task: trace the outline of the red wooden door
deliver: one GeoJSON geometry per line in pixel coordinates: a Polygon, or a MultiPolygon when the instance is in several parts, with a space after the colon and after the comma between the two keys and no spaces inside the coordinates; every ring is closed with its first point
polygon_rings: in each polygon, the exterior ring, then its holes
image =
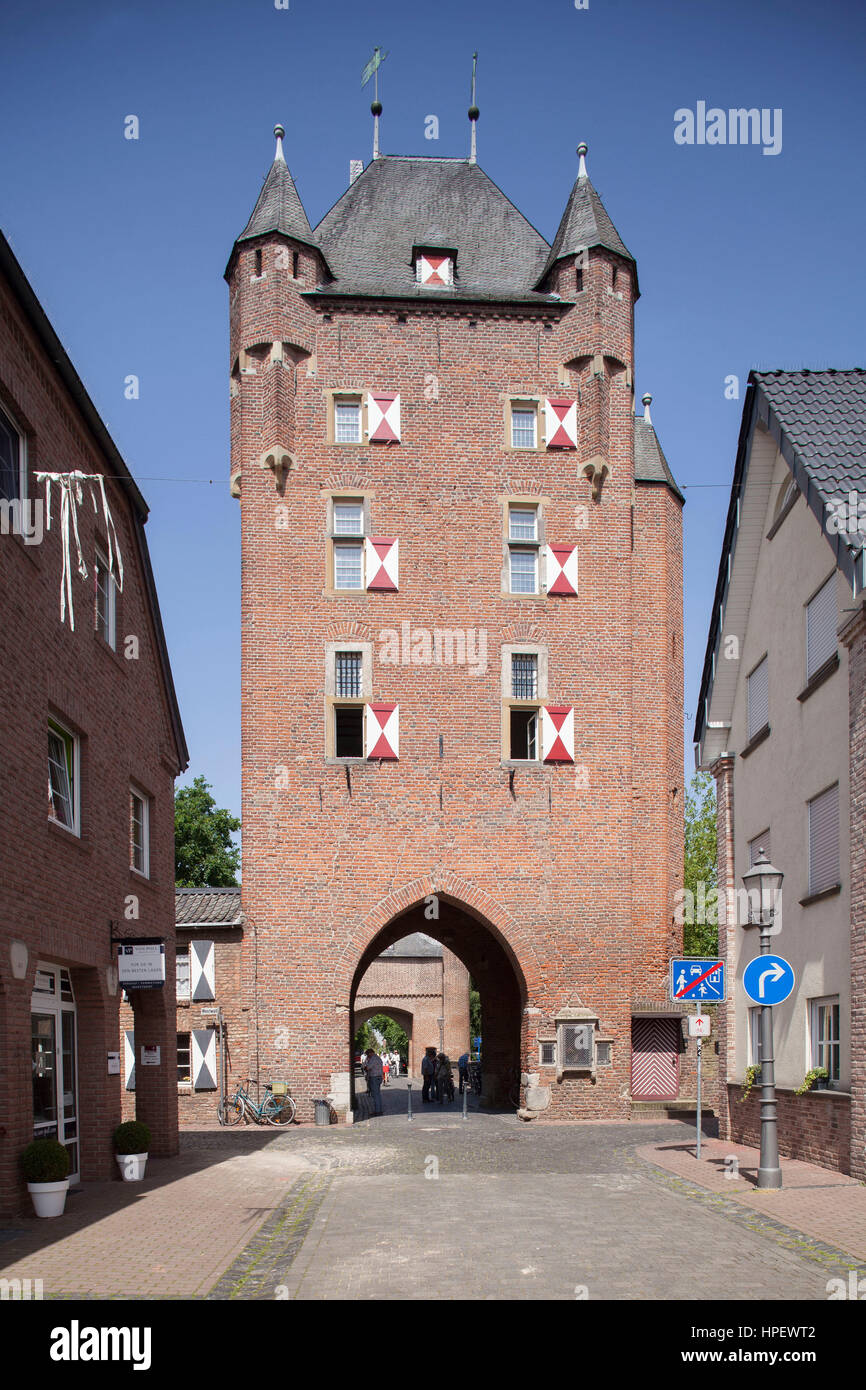
{"type": "Polygon", "coordinates": [[[648,1017],[632,1019],[632,1095],[635,1100],[676,1100],[678,1093],[678,1045],[680,1024],[677,1018],[648,1017]]]}

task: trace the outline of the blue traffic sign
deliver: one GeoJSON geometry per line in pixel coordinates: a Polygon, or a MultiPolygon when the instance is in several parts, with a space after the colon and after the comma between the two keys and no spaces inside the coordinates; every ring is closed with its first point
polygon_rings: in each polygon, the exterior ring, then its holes
{"type": "Polygon", "coordinates": [[[672,1000],[683,1001],[695,1001],[701,1003],[717,1003],[725,1001],[725,972],[724,963],[717,958],[683,958],[670,960],[670,991],[672,1000]]]}
{"type": "Polygon", "coordinates": [[[788,961],[778,955],[761,955],[750,962],[745,969],[743,979],[744,989],[749,999],[759,1005],[773,1005],[781,1003],[789,997],[795,986],[795,977],[793,968],[788,961]]]}

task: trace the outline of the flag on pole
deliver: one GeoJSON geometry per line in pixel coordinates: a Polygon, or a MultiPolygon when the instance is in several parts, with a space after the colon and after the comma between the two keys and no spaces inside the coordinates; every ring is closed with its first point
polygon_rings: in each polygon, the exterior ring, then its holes
{"type": "Polygon", "coordinates": [[[365,67],[362,74],[362,88],[364,87],[377,70],[380,65],[388,56],[388,52],[383,51],[378,47],[376,47],[372,57],[365,67]]]}

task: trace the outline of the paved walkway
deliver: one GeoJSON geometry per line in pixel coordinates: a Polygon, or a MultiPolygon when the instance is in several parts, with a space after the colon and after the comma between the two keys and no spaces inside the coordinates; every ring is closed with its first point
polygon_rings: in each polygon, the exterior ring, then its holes
{"type": "Polygon", "coordinates": [[[847,1176],[797,1160],[781,1159],[783,1187],[777,1190],[758,1189],[756,1185],[760,1154],[758,1149],[714,1139],[704,1139],[701,1160],[695,1160],[695,1142],[666,1142],[638,1147],[637,1154],[680,1178],[713,1192],[807,1235],[844,1250],[857,1260],[866,1263],[866,1186],[847,1176]]]}
{"type": "Polygon", "coordinates": [[[405,1082],[385,1092],[386,1115],[347,1126],[184,1132],[179,1158],[151,1161],[143,1184],[93,1183],[70,1195],[65,1216],[52,1222],[23,1218],[14,1232],[0,1232],[0,1277],[42,1279],[45,1298],[358,1299],[644,1299],[826,1300],[828,1279],[847,1275],[866,1254],[862,1238],[866,1188],[804,1164],[785,1165],[787,1188],[781,1193],[756,1193],[748,1180],[754,1153],[709,1141],[700,1166],[689,1151],[693,1131],[680,1123],[526,1125],[510,1115],[472,1111],[463,1121],[460,1104],[419,1108],[407,1123],[405,1082]],[[694,1251],[712,1251],[711,1276],[694,1278],[694,1251]],[[730,1152],[740,1160],[739,1178],[722,1176],[730,1152]]]}

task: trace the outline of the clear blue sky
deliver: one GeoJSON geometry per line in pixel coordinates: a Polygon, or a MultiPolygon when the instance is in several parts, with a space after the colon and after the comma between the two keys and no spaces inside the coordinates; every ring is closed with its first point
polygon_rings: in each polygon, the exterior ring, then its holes
{"type": "Polygon", "coordinates": [[[744,390],[749,368],[864,366],[864,11],[860,0],[725,0],[593,0],[581,11],[569,0],[440,0],[436,4],[295,0],[279,11],[271,0],[81,0],[5,1],[0,28],[4,58],[0,103],[0,223],[152,509],[148,532],[172,663],[191,754],[189,777],[205,773],[220,804],[240,811],[238,509],[229,494],[227,259],[273,158],[273,124],[285,123],[287,158],[313,225],[347,186],[349,158],[371,156],[370,88],[361,91],[360,74],[376,43],[390,51],[382,70],[383,152],[466,155],[471,54],[478,49],[479,163],[541,232],[552,240],[576,172],[575,145],[588,141],[590,176],[638,265],[642,295],[636,310],[636,397],[653,392],[653,420],[686,498],[686,711],[694,714],[742,404],[724,397],[724,377],[736,373],[744,390]],[[674,111],[706,106],[782,108],[782,153],[765,157],[760,147],[676,145],[674,111]],[[141,377],[140,400],[125,401],[122,383],[129,372],[141,377]],[[140,119],[140,140],[123,139],[124,118],[140,119]],[[428,114],[440,117],[438,143],[423,136],[428,114]]]}

